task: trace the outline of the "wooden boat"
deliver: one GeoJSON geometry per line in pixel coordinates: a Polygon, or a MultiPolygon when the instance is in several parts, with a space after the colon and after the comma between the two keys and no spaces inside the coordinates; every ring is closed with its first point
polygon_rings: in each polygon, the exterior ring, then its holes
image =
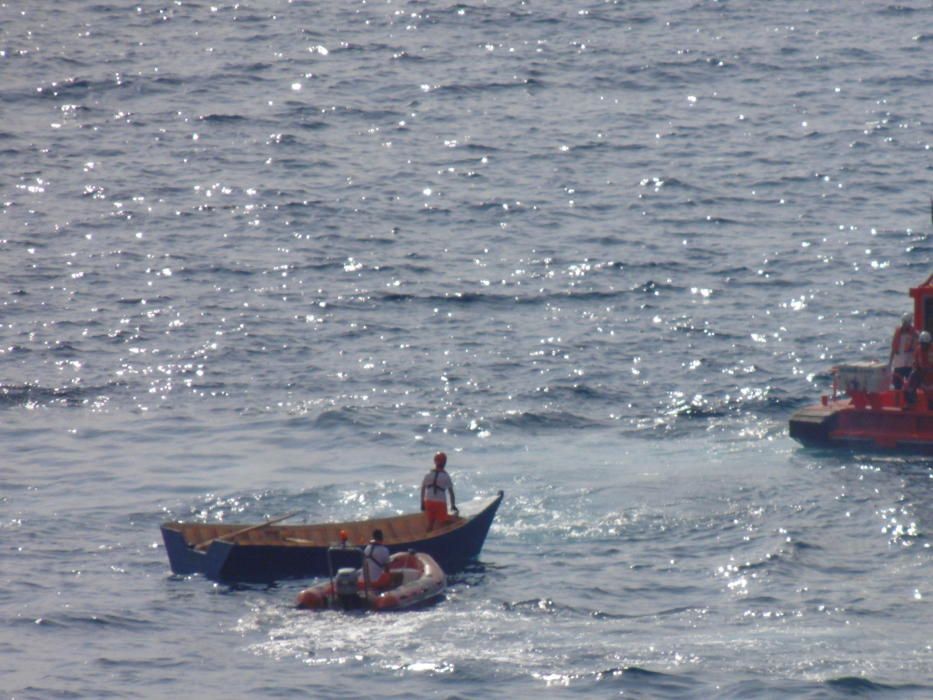
{"type": "MultiPolygon", "coordinates": [[[[496,496],[472,501],[460,506],[460,513],[447,524],[428,532],[426,517],[420,512],[362,521],[308,525],[279,523],[289,516],[253,525],[182,522],[165,522],[161,529],[172,572],[181,575],[201,574],[214,581],[231,582],[269,582],[282,579],[329,576],[328,548],[339,543],[341,530],[347,533],[350,546],[362,545],[369,541],[374,529],[381,528],[385,537],[384,543],[392,553],[413,550],[429,555],[448,573],[457,573],[479,555],[503,495],[501,490],[496,496]]],[[[336,555],[333,563],[336,568],[355,567],[360,563],[353,547],[348,547],[344,557],[336,555]]]]}
{"type": "MultiPolygon", "coordinates": [[[[393,579],[392,588],[377,590],[369,587],[368,580],[360,588],[361,569],[341,568],[330,579],[301,591],[296,601],[296,607],[317,610],[332,608],[351,610],[359,609],[380,611],[401,610],[428,604],[440,597],[446,589],[446,575],[434,559],[426,554],[418,552],[399,552],[391,556],[388,567],[393,579]]],[[[340,553],[343,548],[331,548],[331,554],[340,553]]],[[[363,553],[357,549],[359,557],[363,553]]]]}
{"type": "MultiPolygon", "coordinates": [[[[862,362],[834,367],[832,393],[822,396],[820,404],[804,407],[793,414],[789,422],[789,435],[808,447],[839,447],[863,450],[920,453],[933,453],[933,391],[918,389],[914,403],[908,403],[905,391],[892,389],[889,370],[885,363],[862,362]]],[[[910,290],[914,303],[914,328],[933,332],[933,274],[921,286],[910,290]]]]}

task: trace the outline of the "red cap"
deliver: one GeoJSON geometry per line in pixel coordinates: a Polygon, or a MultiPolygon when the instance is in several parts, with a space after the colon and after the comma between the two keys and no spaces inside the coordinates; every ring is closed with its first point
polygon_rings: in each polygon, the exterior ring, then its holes
{"type": "Polygon", "coordinates": [[[446,464],[447,458],[446,454],[443,452],[437,452],[434,457],[434,463],[437,468],[440,469],[444,468],[446,464]]]}

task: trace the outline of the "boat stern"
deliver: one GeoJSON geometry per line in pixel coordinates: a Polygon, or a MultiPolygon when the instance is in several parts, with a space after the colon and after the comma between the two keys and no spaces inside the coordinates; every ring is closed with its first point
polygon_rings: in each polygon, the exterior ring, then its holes
{"type": "Polygon", "coordinates": [[[831,436],[836,427],[839,409],[831,404],[809,406],[799,410],[792,415],[789,422],[789,436],[805,446],[827,446],[832,444],[831,436]]]}
{"type": "Polygon", "coordinates": [[[186,576],[200,573],[212,580],[219,580],[220,572],[232,548],[230,543],[215,541],[205,550],[200,550],[188,543],[178,523],[162,523],[161,530],[172,574],[186,576]]]}

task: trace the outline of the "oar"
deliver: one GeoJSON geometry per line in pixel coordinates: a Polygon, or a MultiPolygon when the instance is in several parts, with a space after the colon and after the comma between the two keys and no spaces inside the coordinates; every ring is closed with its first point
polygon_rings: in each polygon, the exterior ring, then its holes
{"type": "Polygon", "coordinates": [[[321,546],[314,540],[306,539],[302,538],[290,537],[286,537],[283,539],[287,542],[308,546],[321,546]]]}
{"type": "Polygon", "coordinates": [[[220,540],[225,540],[229,538],[234,538],[242,534],[263,528],[282,521],[299,514],[302,511],[296,511],[280,517],[268,520],[262,523],[244,528],[239,530],[214,537],[194,545],[194,548],[200,550],[206,549],[212,542],[220,540]]]}

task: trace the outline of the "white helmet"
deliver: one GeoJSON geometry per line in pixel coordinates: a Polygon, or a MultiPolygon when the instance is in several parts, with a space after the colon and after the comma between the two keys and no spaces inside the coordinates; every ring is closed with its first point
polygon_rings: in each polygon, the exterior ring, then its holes
{"type": "Polygon", "coordinates": [[[919,342],[922,344],[928,344],[933,340],[933,336],[928,331],[924,331],[919,334],[919,342]]]}
{"type": "Polygon", "coordinates": [[[901,321],[902,325],[907,325],[913,322],[913,314],[909,312],[903,314],[901,321]]]}

